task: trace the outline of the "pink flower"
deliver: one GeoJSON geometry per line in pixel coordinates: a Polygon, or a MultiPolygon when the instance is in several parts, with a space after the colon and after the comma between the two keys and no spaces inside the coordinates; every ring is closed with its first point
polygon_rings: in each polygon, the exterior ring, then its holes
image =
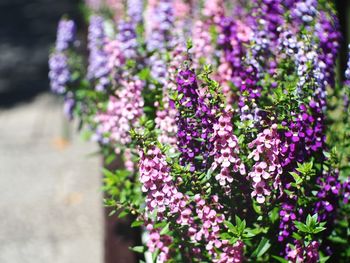
{"type": "Polygon", "coordinates": [[[204,23],[201,21],[196,21],[194,27],[192,34],[193,44],[193,51],[192,49],[194,60],[194,68],[198,68],[203,60],[204,64],[206,64],[210,62],[212,57],[214,53],[214,51],[213,47],[211,43],[211,36],[209,30],[209,25],[204,23]]]}
{"type": "Polygon", "coordinates": [[[268,197],[271,193],[271,190],[281,190],[281,185],[280,176],[282,173],[282,168],[279,161],[279,156],[281,155],[281,151],[280,140],[277,131],[277,125],[273,124],[270,129],[266,129],[261,133],[259,133],[256,139],[247,145],[249,148],[253,148],[253,150],[248,156],[249,159],[253,159],[255,163],[252,168],[252,171],[248,173],[248,178],[252,179],[252,184],[253,190],[251,194],[252,197],[255,197],[258,203],[264,203],[267,195],[268,197]]]}
{"type": "Polygon", "coordinates": [[[222,0],[206,0],[205,3],[203,11],[203,15],[207,17],[212,20],[213,23],[218,24],[224,16],[224,1],[222,0]]]}
{"type": "Polygon", "coordinates": [[[95,116],[96,130],[96,134],[95,138],[103,143],[114,142],[122,145],[126,145],[131,142],[131,139],[129,133],[132,128],[138,127],[140,117],[143,115],[143,110],[144,102],[141,94],[144,84],[141,80],[134,78],[130,80],[120,80],[121,89],[117,90],[115,96],[110,96],[106,112],[100,112],[95,116]]]}
{"type": "Polygon", "coordinates": [[[228,184],[233,182],[232,173],[238,173],[245,174],[245,168],[238,156],[239,152],[239,149],[237,137],[233,133],[233,128],[231,122],[232,117],[232,113],[231,108],[227,107],[219,118],[217,123],[214,126],[214,133],[212,139],[214,143],[214,148],[213,153],[214,157],[214,161],[213,165],[211,169],[214,170],[218,167],[220,168],[220,172],[215,177],[219,182],[220,185],[223,186],[227,193],[231,192],[228,184]]]}

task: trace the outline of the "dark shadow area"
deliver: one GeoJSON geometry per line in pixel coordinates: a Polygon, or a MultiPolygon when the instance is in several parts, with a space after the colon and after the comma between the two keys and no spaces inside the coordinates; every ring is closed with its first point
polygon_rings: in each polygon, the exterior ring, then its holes
{"type": "Polygon", "coordinates": [[[348,24],[349,20],[347,16],[349,14],[350,8],[350,1],[346,0],[339,0],[335,1],[338,14],[339,21],[342,37],[340,45],[339,56],[340,71],[342,74],[339,75],[341,81],[344,78],[343,74],[345,72],[348,58],[348,48],[347,44],[349,39],[349,32],[350,28],[349,27],[350,25],[348,24]]]}
{"type": "Polygon", "coordinates": [[[48,73],[48,63],[47,63],[49,51],[54,43],[56,36],[56,27],[59,20],[63,14],[67,14],[71,17],[79,20],[79,8],[80,0],[0,0],[0,102],[0,107],[9,107],[18,102],[30,99],[39,93],[43,91],[49,90],[48,73]]]}
{"type": "MultiPolygon", "coordinates": [[[[140,262],[140,260],[144,260],[143,255],[132,251],[128,248],[142,245],[141,236],[141,227],[135,227],[131,228],[131,223],[136,219],[131,216],[129,216],[122,218],[118,218],[118,213],[110,215],[113,209],[105,207],[105,222],[104,263],[133,263],[140,262]]],[[[111,163],[103,165],[109,170],[113,171],[121,167],[122,163],[119,157],[111,163]]],[[[105,198],[109,198],[109,197],[105,192],[105,198]]]]}

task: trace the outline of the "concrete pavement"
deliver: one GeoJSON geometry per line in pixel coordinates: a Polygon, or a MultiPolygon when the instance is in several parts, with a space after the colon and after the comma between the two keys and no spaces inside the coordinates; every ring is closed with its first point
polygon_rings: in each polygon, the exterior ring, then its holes
{"type": "Polygon", "coordinates": [[[87,156],[98,149],[93,143],[82,141],[72,127],[65,124],[61,104],[54,96],[44,93],[31,102],[8,109],[0,111],[0,263],[101,263],[103,259],[103,224],[101,184],[99,170],[100,160],[98,156],[87,156]],[[68,143],[61,138],[65,134],[72,134],[72,139],[68,143]]]}

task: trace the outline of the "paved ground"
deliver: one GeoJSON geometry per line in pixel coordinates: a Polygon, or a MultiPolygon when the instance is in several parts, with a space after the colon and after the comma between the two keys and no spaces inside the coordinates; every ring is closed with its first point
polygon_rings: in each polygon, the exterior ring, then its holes
{"type": "MultiPolygon", "coordinates": [[[[52,96],[45,94],[36,98],[33,102],[21,105],[14,108],[0,111],[0,259],[0,263],[101,263],[103,256],[102,250],[103,240],[103,225],[99,170],[99,158],[87,156],[98,148],[92,143],[83,142],[78,136],[74,136],[70,143],[66,144],[61,135],[67,134],[67,129],[61,109],[61,104],[52,96]]],[[[70,135],[76,132],[71,128],[70,135]]]]}

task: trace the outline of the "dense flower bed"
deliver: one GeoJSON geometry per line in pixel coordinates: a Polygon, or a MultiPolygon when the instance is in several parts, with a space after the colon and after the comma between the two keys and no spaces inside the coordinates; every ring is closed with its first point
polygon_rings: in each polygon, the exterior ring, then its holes
{"type": "Polygon", "coordinates": [[[262,0],[240,1],[208,0],[204,1],[168,0],[128,0],[125,8],[120,1],[107,1],[107,6],[101,6],[98,1],[90,1],[91,11],[88,15],[87,58],[77,37],[75,23],[67,18],[61,20],[58,27],[57,41],[49,60],[52,91],[64,96],[66,116],[79,119],[93,140],[97,141],[108,163],[121,155],[125,165],[116,171],[105,170],[105,190],[111,198],[105,203],[117,210],[123,209],[121,216],[129,213],[138,217],[133,226],[142,226],[148,237],[143,247],[132,248],[157,262],[293,262],[347,262],[350,258],[349,238],[350,152],[349,102],[350,60],[343,85],[335,75],[340,38],[337,17],[330,1],[314,0],[262,0]]]}

